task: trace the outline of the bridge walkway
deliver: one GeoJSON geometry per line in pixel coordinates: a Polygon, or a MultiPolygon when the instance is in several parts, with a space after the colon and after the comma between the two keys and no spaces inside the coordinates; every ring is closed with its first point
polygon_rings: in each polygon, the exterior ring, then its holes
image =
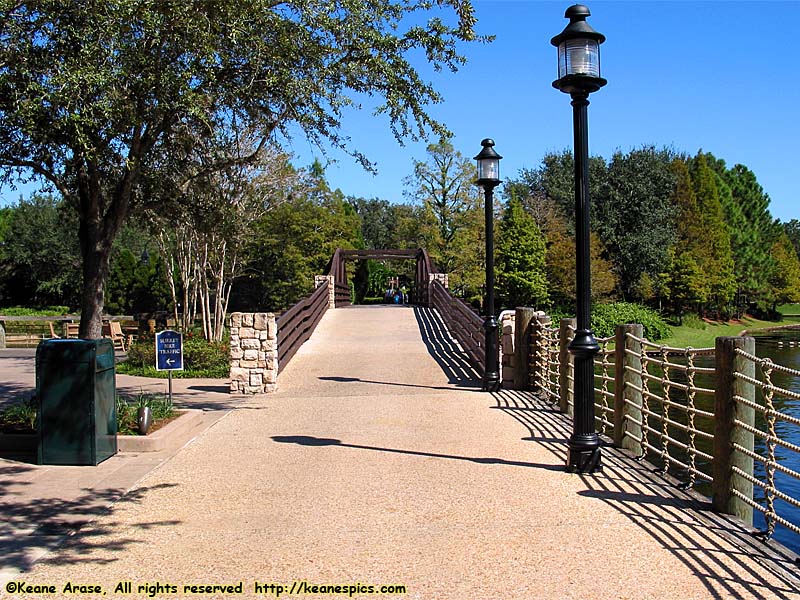
{"type": "MultiPolygon", "coordinates": [[[[565,418],[529,394],[510,391],[485,394],[431,309],[387,306],[328,310],[315,333],[282,373],[278,392],[249,399],[171,460],[140,482],[135,492],[32,569],[27,582],[97,582],[110,589],[120,581],[243,585],[246,597],[266,597],[254,592],[254,582],[290,585],[297,580],[315,584],[405,585],[407,592],[393,597],[423,600],[578,598],[799,598],[798,582],[778,572],[782,562],[745,534],[708,515],[700,503],[658,479],[643,466],[609,449],[603,473],[590,476],[569,475],[563,469],[569,426],[565,418]]],[[[308,598],[347,597],[322,594],[308,598]]]]}

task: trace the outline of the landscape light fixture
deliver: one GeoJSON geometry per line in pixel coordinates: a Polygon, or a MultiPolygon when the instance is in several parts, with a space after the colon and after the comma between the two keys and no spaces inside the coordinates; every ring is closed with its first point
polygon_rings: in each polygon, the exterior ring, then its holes
{"type": "Polygon", "coordinates": [[[498,336],[498,322],[495,316],[494,289],[494,237],[493,190],[500,183],[499,172],[499,163],[502,158],[493,148],[495,144],[493,140],[488,138],[481,141],[482,151],[476,156],[478,176],[476,183],[483,188],[485,203],[486,255],[486,292],[484,307],[486,316],[483,325],[485,332],[485,342],[484,347],[485,353],[483,383],[483,391],[494,392],[499,390],[501,386],[498,364],[499,341],[498,336]]]}
{"type": "Polygon", "coordinates": [[[595,428],[594,385],[594,358],[600,349],[591,329],[590,215],[587,111],[589,94],[598,90],[608,82],[600,76],[599,46],[605,41],[605,36],[594,30],[585,20],[591,13],[585,5],[576,4],[566,10],[565,17],[571,21],[560,34],[552,38],[551,43],[558,48],[558,79],[551,85],[572,97],[573,115],[576,242],[576,305],[577,329],[568,350],[574,357],[574,402],[573,431],[568,443],[567,472],[591,473],[602,469],[600,440],[595,428]]]}

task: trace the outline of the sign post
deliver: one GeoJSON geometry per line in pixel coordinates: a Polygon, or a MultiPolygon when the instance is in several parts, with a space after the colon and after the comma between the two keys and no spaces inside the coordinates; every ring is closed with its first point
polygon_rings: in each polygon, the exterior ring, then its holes
{"type": "Polygon", "coordinates": [[[168,373],[169,397],[170,405],[172,402],[172,371],[177,370],[183,370],[183,353],[182,334],[172,330],[167,330],[156,333],[155,339],[156,361],[156,369],[159,371],[166,370],[168,373]]]}

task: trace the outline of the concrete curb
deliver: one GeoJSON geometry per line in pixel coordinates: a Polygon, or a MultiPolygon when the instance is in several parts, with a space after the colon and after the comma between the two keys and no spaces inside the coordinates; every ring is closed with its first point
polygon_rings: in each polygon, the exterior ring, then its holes
{"type": "Polygon", "coordinates": [[[204,411],[198,409],[182,410],[183,414],[152,434],[145,436],[125,436],[121,435],[117,436],[118,452],[157,452],[166,449],[168,445],[174,446],[179,444],[183,441],[182,437],[192,431],[201,420],[204,411]]]}
{"type": "MultiPolygon", "coordinates": [[[[159,452],[170,446],[178,446],[185,442],[184,438],[201,422],[204,411],[197,409],[180,410],[181,415],[162,428],[147,436],[117,435],[118,452],[159,452]]],[[[35,454],[37,450],[38,438],[37,434],[14,434],[10,435],[2,434],[0,438],[0,451],[5,452],[31,453],[35,454]]]]}

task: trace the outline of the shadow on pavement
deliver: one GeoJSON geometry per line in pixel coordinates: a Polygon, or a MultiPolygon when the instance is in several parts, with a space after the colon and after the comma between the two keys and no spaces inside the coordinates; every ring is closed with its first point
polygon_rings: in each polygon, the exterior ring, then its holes
{"type": "Polygon", "coordinates": [[[307,446],[337,446],[345,448],[349,448],[418,456],[466,461],[479,464],[513,466],[533,468],[548,470],[561,470],[561,468],[553,465],[514,461],[490,457],[474,457],[425,452],[345,443],[337,439],[327,438],[318,438],[310,436],[271,436],[272,440],[279,443],[289,443],[307,446]]]}
{"type": "MultiPolygon", "coordinates": [[[[17,478],[7,479],[2,477],[18,475],[32,467],[16,466],[0,466],[0,481],[3,491],[0,497],[0,509],[4,517],[0,525],[0,572],[12,570],[26,572],[47,553],[58,548],[58,553],[43,559],[46,563],[58,565],[86,562],[98,563],[98,558],[91,555],[96,546],[106,550],[122,551],[133,543],[142,543],[131,539],[123,539],[110,542],[102,537],[113,532],[118,523],[108,521],[99,526],[96,521],[99,516],[113,512],[115,507],[141,502],[149,492],[176,485],[167,483],[128,491],[112,489],[101,490],[83,489],[83,494],[73,499],[55,498],[32,498],[25,494],[25,486],[32,485],[17,478]]],[[[142,529],[178,525],[179,521],[139,522],[136,527],[142,529]]]]}
{"type": "MultiPolygon", "coordinates": [[[[592,475],[579,475],[587,488],[578,495],[605,502],[644,530],[664,548],[680,559],[702,582],[714,598],[741,597],[742,589],[754,597],[796,598],[800,583],[794,554],[782,547],[761,542],[741,523],[710,511],[710,500],[695,493],[682,491],[671,481],[657,474],[655,466],[636,459],[609,445],[603,447],[603,471],[592,475]],[[753,558],[766,570],[778,576],[786,585],[777,585],[755,569],[749,568],[743,578],[741,569],[748,564],[736,560],[736,555],[753,558]]],[[[493,394],[498,408],[526,427],[530,436],[521,439],[541,444],[566,465],[567,442],[572,432],[571,419],[552,404],[529,392],[502,390],[493,394]]]]}
{"type": "Polygon", "coordinates": [[[474,388],[481,389],[481,377],[467,359],[466,355],[449,333],[438,312],[434,309],[422,307],[413,307],[414,314],[418,324],[422,338],[429,353],[448,377],[448,382],[458,387],[474,388]]]}

